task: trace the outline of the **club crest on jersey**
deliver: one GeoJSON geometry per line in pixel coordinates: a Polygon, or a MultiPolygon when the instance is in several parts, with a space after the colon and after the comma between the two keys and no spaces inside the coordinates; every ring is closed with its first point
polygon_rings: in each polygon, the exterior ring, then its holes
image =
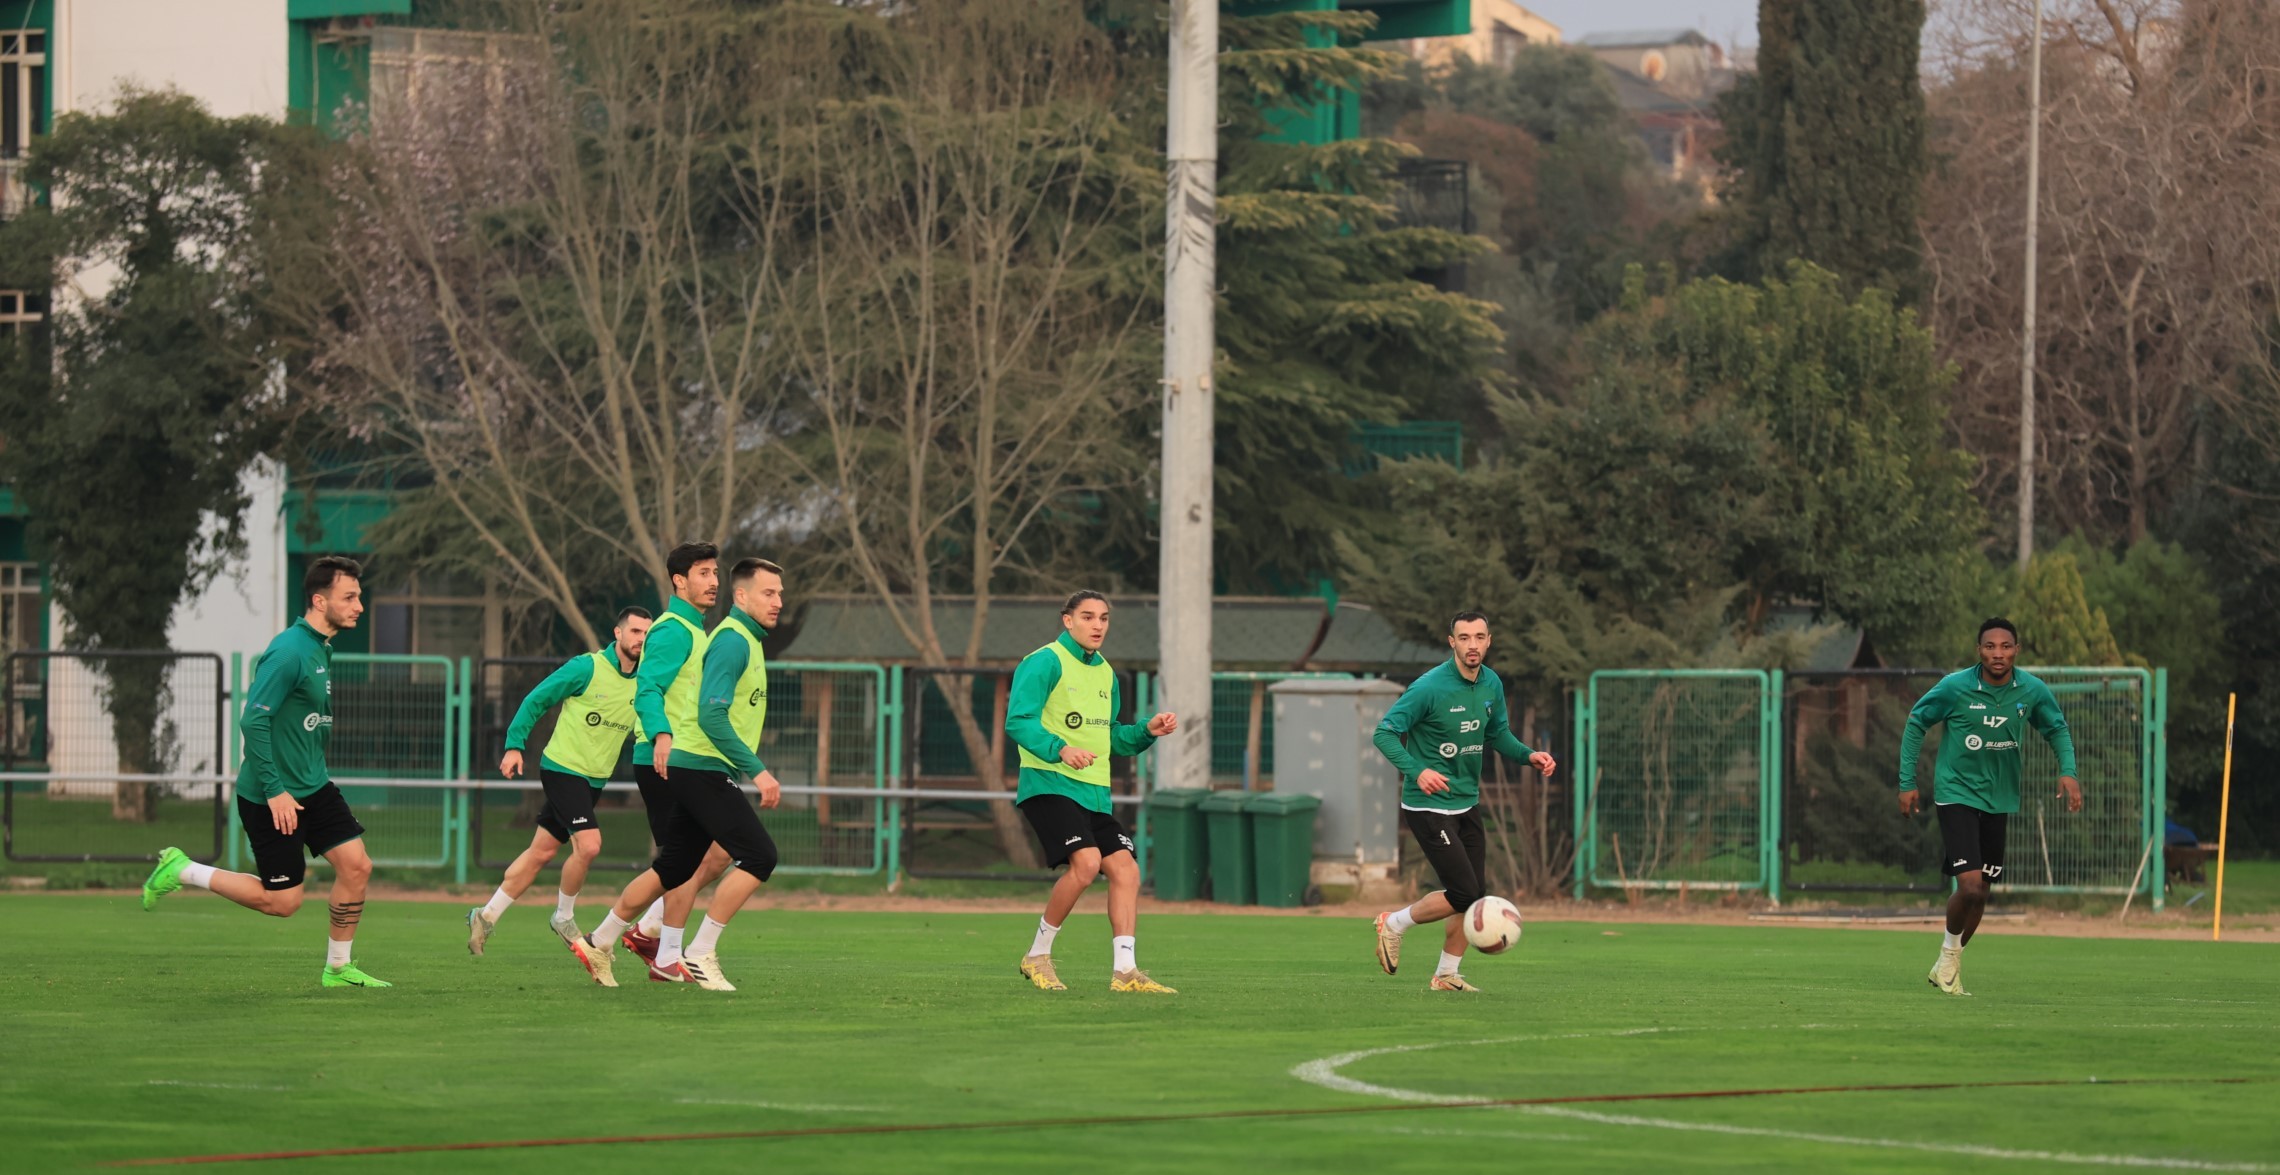
{"type": "Polygon", "coordinates": [[[1452,742],[1444,742],[1437,747],[1440,755],[1443,759],[1454,758],[1459,752],[1459,746],[1452,742]]]}

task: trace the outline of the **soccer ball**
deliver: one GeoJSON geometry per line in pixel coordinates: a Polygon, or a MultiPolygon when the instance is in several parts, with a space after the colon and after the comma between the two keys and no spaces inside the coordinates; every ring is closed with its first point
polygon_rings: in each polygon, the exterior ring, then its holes
{"type": "Polygon", "coordinates": [[[1484,954],[1498,954],[1518,943],[1523,929],[1520,912],[1511,902],[1500,897],[1488,896],[1476,901],[1464,915],[1464,932],[1472,948],[1484,954]]]}

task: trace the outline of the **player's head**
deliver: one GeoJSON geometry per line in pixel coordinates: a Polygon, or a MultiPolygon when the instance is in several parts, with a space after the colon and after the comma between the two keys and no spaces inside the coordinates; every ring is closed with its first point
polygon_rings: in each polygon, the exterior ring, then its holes
{"type": "Polygon", "coordinates": [[[1062,613],[1065,630],[1088,652],[1097,652],[1103,644],[1109,628],[1110,606],[1103,593],[1087,589],[1074,592],[1065,602],[1062,613]]]}
{"type": "Polygon", "coordinates": [[[1458,663],[1466,669],[1476,668],[1481,664],[1490,645],[1490,635],[1487,617],[1479,611],[1463,611],[1454,616],[1449,625],[1448,642],[1458,663]]]}
{"type": "Polygon", "coordinates": [[[708,541],[679,544],[667,555],[667,568],[674,594],[698,609],[708,609],[717,601],[718,579],[718,548],[708,541]]]}
{"type": "Polygon", "coordinates": [[[355,626],[365,607],[361,592],[362,569],[358,561],[340,556],[321,556],[310,563],[303,579],[303,596],[306,613],[312,624],[328,635],[355,626]]]}
{"type": "Polygon", "coordinates": [[[1979,629],[1977,645],[1978,660],[1985,675],[1990,681],[2000,683],[2010,675],[2020,646],[2016,627],[2007,619],[1996,617],[1984,620],[1979,629]]]}
{"type": "Polygon", "coordinates": [[[618,612],[613,630],[613,637],[621,658],[625,660],[638,660],[653,617],[647,609],[637,606],[627,606],[618,612]]]}
{"type": "Polygon", "coordinates": [[[731,571],[733,603],[764,628],[774,628],[784,606],[782,568],[773,562],[757,558],[746,558],[736,562],[731,571]]]}

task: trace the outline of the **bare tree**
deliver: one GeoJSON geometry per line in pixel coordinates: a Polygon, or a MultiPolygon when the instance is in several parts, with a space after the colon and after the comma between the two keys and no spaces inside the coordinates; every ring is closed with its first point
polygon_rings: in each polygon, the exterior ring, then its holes
{"type": "Polygon", "coordinates": [[[549,602],[589,646],[600,638],[578,603],[600,564],[641,566],[666,593],[665,552],[682,540],[729,542],[763,504],[783,497],[762,453],[794,424],[771,297],[786,229],[780,207],[746,201],[742,172],[775,165],[772,159],[733,160],[726,149],[744,133],[752,77],[772,65],[765,21],[685,3],[588,0],[574,5],[524,7],[521,34],[412,34],[375,49],[375,99],[357,153],[335,178],[345,213],[321,257],[331,279],[309,315],[320,341],[314,375],[325,405],[355,429],[404,451],[490,557],[506,586],[549,602]]]}
{"type": "MultiPolygon", "coordinates": [[[[2255,0],[2051,0],[2051,38],[2046,57],[2038,352],[2039,444],[2052,511],[2061,526],[2138,538],[2182,491],[2196,461],[2196,429],[2217,418],[2280,442],[2270,428],[2275,373],[2269,361],[2280,239],[2271,229],[2270,194],[2280,180],[2280,101],[2267,80],[2280,65],[2280,19],[2255,0]]],[[[1962,0],[1946,7],[1931,101],[1936,159],[1925,232],[1935,288],[1930,310],[1941,346],[1961,370],[1954,418],[1962,441],[1982,457],[1982,494],[2008,498],[2016,471],[2018,353],[2025,129],[2023,54],[2032,0],[1962,0]]]]}
{"type": "MultiPolygon", "coordinates": [[[[1042,585],[1084,556],[1050,520],[1086,490],[1122,488],[1126,427],[1119,418],[1150,395],[1139,338],[1147,244],[1139,231],[1157,171],[1119,107],[1118,67],[1107,45],[1073,8],[1018,0],[969,0],[900,8],[856,47],[819,22],[805,69],[769,104],[783,115],[750,153],[793,158],[782,187],[757,186],[750,199],[810,226],[795,260],[775,268],[785,351],[810,413],[808,429],[785,447],[786,463],[818,501],[836,572],[874,595],[918,660],[929,666],[979,667],[994,595],[1008,579],[1042,585]],[[947,640],[937,604],[945,591],[967,596],[973,613],[961,643],[947,640]]],[[[991,791],[1011,790],[964,673],[938,679],[981,783],[991,791]]],[[[1034,868],[1033,846],[1011,805],[992,805],[997,833],[1010,859],[1034,868]]]]}

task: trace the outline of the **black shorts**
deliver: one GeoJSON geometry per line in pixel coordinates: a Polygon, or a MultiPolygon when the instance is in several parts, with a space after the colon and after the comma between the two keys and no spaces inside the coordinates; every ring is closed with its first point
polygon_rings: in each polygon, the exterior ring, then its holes
{"type": "Polygon", "coordinates": [[[1429,861],[1451,906],[1460,915],[1485,895],[1485,829],[1477,807],[1458,814],[1404,809],[1405,822],[1429,861]]]}
{"type": "Polygon", "coordinates": [[[652,867],[669,891],[693,877],[710,846],[716,843],[730,856],[732,865],[767,882],[778,862],[777,850],[759,817],[752,798],[727,772],[675,767],[664,781],[672,793],[672,804],[652,867]]]}
{"type": "Polygon", "coordinates": [[[1988,883],[2001,880],[2006,847],[2008,814],[1989,813],[1967,804],[1937,804],[1936,810],[1943,846],[1943,870],[1946,876],[1953,877],[1972,871],[1984,871],[1988,883]]]}
{"type": "Polygon", "coordinates": [[[634,769],[636,787],[642,800],[653,844],[661,848],[664,843],[666,829],[670,826],[673,811],[677,805],[672,790],[655,770],[649,757],[637,754],[634,769]]]}
{"type": "Polygon", "coordinates": [[[541,769],[540,778],[546,801],[536,819],[536,826],[560,842],[568,843],[577,832],[598,831],[594,802],[595,789],[587,778],[570,773],[541,769]]]}
{"type": "Polygon", "coordinates": [[[1048,868],[1057,868],[1067,864],[1077,850],[1094,847],[1105,857],[1119,852],[1133,852],[1133,843],[1127,831],[1112,813],[1093,812],[1066,795],[1046,794],[1031,797],[1017,805],[1037,836],[1048,868]]]}
{"type": "Polygon", "coordinates": [[[307,859],[321,856],[365,835],[365,830],[350,809],[338,787],[330,782],[300,801],[296,830],[290,835],[278,832],[270,807],[239,797],[237,802],[240,821],[251,847],[263,888],[271,891],[292,889],[304,884],[307,859]]]}

